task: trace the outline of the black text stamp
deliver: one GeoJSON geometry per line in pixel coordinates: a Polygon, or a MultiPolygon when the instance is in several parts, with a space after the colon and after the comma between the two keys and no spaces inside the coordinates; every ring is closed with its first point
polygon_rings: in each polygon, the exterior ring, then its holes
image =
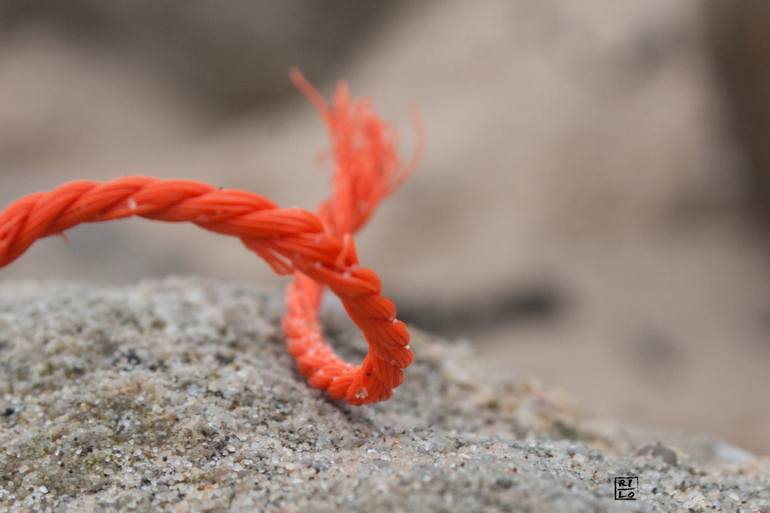
{"type": "Polygon", "coordinates": [[[615,477],[614,480],[615,500],[636,500],[638,492],[638,477],[634,476],[629,476],[625,477],[615,477]]]}

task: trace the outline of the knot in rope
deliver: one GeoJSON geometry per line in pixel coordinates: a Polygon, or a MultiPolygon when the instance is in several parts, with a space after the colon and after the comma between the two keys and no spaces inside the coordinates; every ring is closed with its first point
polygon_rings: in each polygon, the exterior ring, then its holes
{"type": "Polygon", "coordinates": [[[0,215],[0,268],[5,267],[23,254],[38,239],[61,234],[79,224],[110,221],[135,216],[157,221],[189,222],[209,231],[239,238],[245,246],[265,260],[277,274],[293,274],[293,282],[286,288],[286,312],[282,323],[288,351],[311,386],[325,391],[330,397],[358,405],[387,400],[404,379],[404,370],[412,361],[407,326],[396,318],[395,304],[381,295],[381,284],[375,272],[360,266],[352,235],[365,225],[383,199],[395,191],[413,169],[421,147],[420,143],[410,166],[402,167],[396,151],[396,132],[374,113],[368,100],[352,100],[344,82],[339,83],[330,106],[297,70],[289,74],[297,87],[312,101],[330,131],[334,161],[332,196],[321,205],[317,214],[298,208],[281,208],[260,195],[238,189],[222,189],[192,180],[168,180],[134,175],[104,182],[86,181],[70,182],[50,191],[31,194],[11,203],[0,215]],[[362,333],[370,349],[359,366],[343,361],[324,340],[318,311],[325,286],[333,291],[362,333]]]}

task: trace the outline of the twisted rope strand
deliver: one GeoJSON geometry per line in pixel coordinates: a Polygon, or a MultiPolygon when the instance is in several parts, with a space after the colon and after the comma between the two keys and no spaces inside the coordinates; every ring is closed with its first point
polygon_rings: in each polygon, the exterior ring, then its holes
{"type": "Polygon", "coordinates": [[[335,157],[333,196],[322,204],[319,215],[297,208],[280,208],[266,198],[246,191],[219,188],[192,180],[166,180],[140,176],[131,176],[105,182],[79,181],[65,184],[51,191],[31,194],[12,203],[0,215],[0,268],[7,266],[24,253],[38,239],[59,234],[80,224],[110,221],[135,216],[166,222],[189,222],[209,231],[239,238],[245,247],[259,255],[279,274],[294,274],[294,280],[286,289],[287,307],[283,322],[288,351],[311,386],[326,391],[330,397],[359,405],[386,400],[403,381],[404,370],[413,360],[406,324],[396,319],[396,306],[381,294],[381,283],[373,271],[360,267],[352,233],[364,225],[381,201],[396,189],[403,179],[405,171],[398,164],[394,133],[371,111],[368,101],[350,101],[345,84],[338,86],[333,107],[326,106],[320,94],[295,70],[290,77],[312,101],[326,122],[331,134],[335,157]],[[344,362],[324,341],[318,315],[323,289],[327,286],[339,297],[349,316],[362,332],[370,350],[359,366],[344,362]]]}

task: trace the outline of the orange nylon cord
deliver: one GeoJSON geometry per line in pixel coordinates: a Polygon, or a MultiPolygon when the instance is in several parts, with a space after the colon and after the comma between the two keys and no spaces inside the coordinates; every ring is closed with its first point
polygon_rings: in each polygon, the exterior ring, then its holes
{"type": "Polygon", "coordinates": [[[279,274],[294,274],[294,280],[286,289],[287,307],[283,322],[288,351],[311,386],[326,391],[330,397],[358,405],[387,400],[404,379],[404,370],[412,362],[407,325],[396,319],[396,306],[381,294],[380,280],[372,270],[360,267],[352,235],[366,223],[382,200],[395,191],[413,167],[421,148],[421,134],[418,130],[418,149],[412,164],[401,168],[396,150],[396,133],[374,113],[368,100],[351,100],[345,82],[338,84],[331,107],[297,70],[290,72],[291,79],[318,109],[330,133],[335,164],[332,197],[321,205],[318,215],[298,208],[280,208],[264,197],[243,190],[221,189],[197,181],[131,176],[105,182],[81,181],[67,183],[51,191],[31,194],[11,203],[0,215],[0,269],[21,256],[37,239],[59,234],[82,223],[102,222],[137,216],[157,221],[189,222],[216,233],[238,237],[246,247],[264,259],[279,274]],[[320,301],[325,286],[337,294],[353,322],[361,329],[370,349],[359,367],[344,361],[324,341],[319,316],[320,301]]]}

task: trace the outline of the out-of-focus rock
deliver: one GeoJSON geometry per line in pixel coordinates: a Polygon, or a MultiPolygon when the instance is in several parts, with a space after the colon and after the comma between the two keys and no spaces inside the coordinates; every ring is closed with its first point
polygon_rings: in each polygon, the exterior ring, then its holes
{"type": "Polygon", "coordinates": [[[770,212],[770,30],[770,4],[761,0],[749,0],[738,2],[726,0],[703,2],[718,71],[729,97],[732,108],[734,127],[747,152],[749,159],[750,180],[749,185],[754,206],[761,216],[760,221],[764,227],[770,226],[768,219],[770,212]]]}
{"type": "Polygon", "coordinates": [[[381,24],[397,2],[356,1],[335,0],[319,3],[299,0],[269,1],[229,0],[225,2],[170,0],[160,2],[149,0],[109,2],[94,0],[76,0],[64,3],[47,0],[3,0],[0,4],[0,25],[6,32],[30,25],[51,28],[70,39],[111,52],[119,60],[127,60],[149,67],[144,72],[168,79],[175,89],[192,96],[216,114],[229,115],[252,111],[286,95],[289,90],[286,86],[287,66],[298,65],[314,76],[329,76],[354,54],[361,37],[374,26],[381,24]]]}

